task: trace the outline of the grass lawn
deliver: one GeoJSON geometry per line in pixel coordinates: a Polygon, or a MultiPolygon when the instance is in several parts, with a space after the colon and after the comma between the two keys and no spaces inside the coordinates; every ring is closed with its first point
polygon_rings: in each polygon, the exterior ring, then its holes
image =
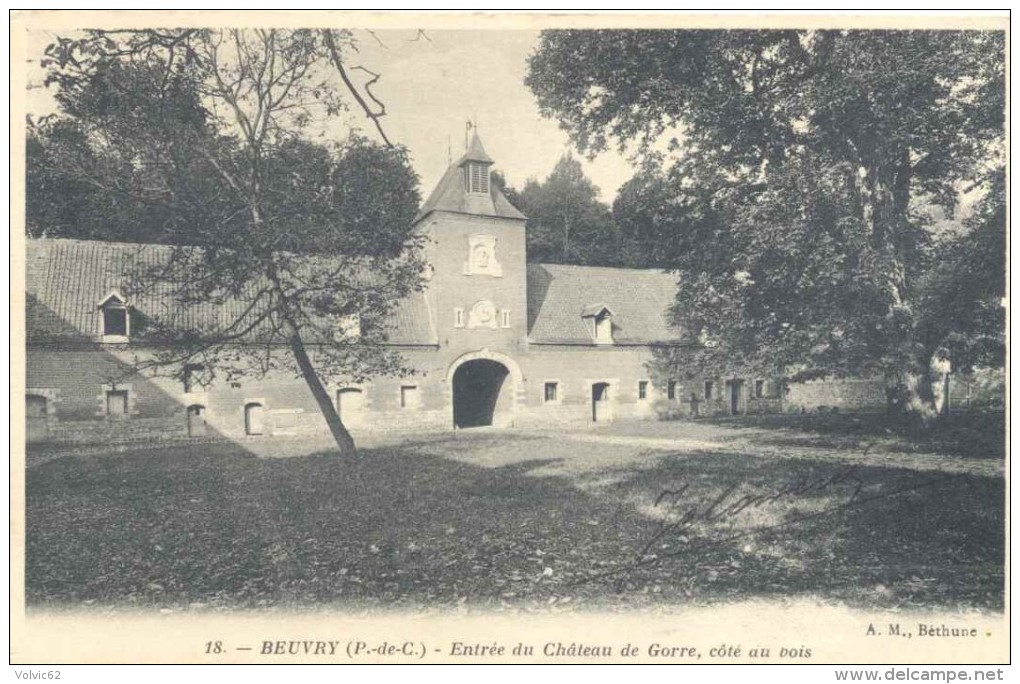
{"type": "Polygon", "coordinates": [[[625,445],[592,445],[533,435],[482,432],[363,451],[363,462],[354,469],[326,455],[261,459],[231,443],[165,447],[107,456],[65,456],[41,463],[27,471],[26,593],[30,607],[90,604],[183,610],[314,607],[418,609],[464,605],[492,609],[632,609],[664,604],[701,604],[750,598],[806,598],[873,608],[1003,609],[1003,479],[812,461],[689,452],[653,452],[625,445]]]}
{"type": "Polygon", "coordinates": [[[613,433],[655,437],[676,435],[680,431],[688,438],[721,441],[753,440],[760,444],[775,446],[827,448],[858,450],[868,445],[888,451],[911,453],[933,453],[973,459],[1003,460],[1006,452],[1004,414],[1001,410],[974,411],[955,413],[948,419],[924,430],[882,414],[770,414],[729,417],[713,417],[692,421],[646,421],[613,424],[610,429],[613,433]]]}

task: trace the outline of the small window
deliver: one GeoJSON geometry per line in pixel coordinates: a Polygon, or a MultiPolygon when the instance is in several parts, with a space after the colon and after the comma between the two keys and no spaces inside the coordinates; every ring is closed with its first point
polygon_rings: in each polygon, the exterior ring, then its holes
{"type": "Polygon", "coordinates": [[[108,416],[119,417],[124,417],[128,415],[128,390],[108,390],[106,393],[106,412],[108,416]]]}
{"type": "Polygon", "coordinates": [[[418,387],[414,385],[405,385],[400,387],[400,402],[401,408],[417,408],[419,400],[418,387]]]}
{"type": "Polygon", "coordinates": [[[26,394],[26,414],[28,418],[45,418],[48,413],[48,401],[45,396],[32,394],[26,394]]]}
{"type": "Polygon", "coordinates": [[[756,380],[754,386],[754,398],[764,398],[764,380],[756,380]]]}
{"type": "Polygon", "coordinates": [[[669,380],[667,384],[667,400],[675,400],[676,398],[677,382],[674,380],[669,380]]]}
{"type": "Polygon", "coordinates": [[[32,394],[26,394],[26,438],[27,442],[40,441],[47,438],[49,431],[48,416],[49,410],[47,397],[42,395],[32,394]]]}
{"type": "Polygon", "coordinates": [[[203,366],[196,364],[186,364],[183,370],[183,388],[185,393],[189,393],[202,390],[201,382],[198,377],[203,370],[203,366]]]}
{"type": "Polygon", "coordinates": [[[510,328],[510,310],[501,310],[501,328],[510,328]]]}
{"type": "Polygon", "coordinates": [[[114,305],[108,305],[103,308],[103,335],[109,337],[109,336],[124,337],[128,337],[128,313],[126,307],[114,305]]]}
{"type": "Polygon", "coordinates": [[[714,389],[712,381],[705,381],[704,386],[704,400],[711,400],[713,397],[713,389],[714,389]]]}
{"type": "Polygon", "coordinates": [[[102,328],[101,343],[126,343],[131,333],[131,319],[127,302],[124,297],[115,291],[111,292],[97,304],[100,311],[102,328]]]}
{"type": "Polygon", "coordinates": [[[454,326],[458,328],[464,327],[464,308],[454,308],[454,326]]]}
{"type": "Polygon", "coordinates": [[[558,402],[558,383],[554,382],[546,382],[544,385],[544,401],[547,403],[558,402]]]}
{"type": "MultiPolygon", "coordinates": [[[[646,400],[648,397],[648,381],[643,380],[638,382],[638,400],[646,400]]],[[[673,389],[675,390],[675,386],[673,389]]]]}
{"type": "Polygon", "coordinates": [[[611,318],[606,312],[595,319],[595,334],[596,342],[603,343],[610,343],[613,341],[612,332],[612,323],[611,318]]]}

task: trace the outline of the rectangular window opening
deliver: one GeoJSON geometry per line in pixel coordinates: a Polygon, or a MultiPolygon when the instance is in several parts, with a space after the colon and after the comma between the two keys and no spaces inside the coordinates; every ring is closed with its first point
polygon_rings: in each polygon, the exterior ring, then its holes
{"type": "Polygon", "coordinates": [[[547,382],[544,386],[544,401],[548,403],[558,401],[558,383],[554,382],[547,382]]]}
{"type": "Polygon", "coordinates": [[[112,306],[103,307],[103,334],[107,336],[117,336],[126,337],[128,334],[128,328],[127,309],[123,307],[112,306]]]}
{"type": "Polygon", "coordinates": [[[454,308],[454,326],[459,328],[464,327],[464,310],[461,308],[454,308]]]}
{"type": "Polygon", "coordinates": [[[673,380],[669,380],[667,384],[667,396],[668,400],[675,400],[676,398],[677,382],[673,380]]]}
{"type": "Polygon", "coordinates": [[[713,397],[713,381],[705,381],[704,386],[704,400],[711,400],[713,397]]]}
{"type": "Polygon", "coordinates": [[[128,415],[128,390],[108,390],[106,393],[106,411],[108,416],[123,417],[128,415]]]}
{"type": "Polygon", "coordinates": [[[648,381],[638,381],[638,400],[647,400],[648,381]]]}
{"type": "Polygon", "coordinates": [[[417,408],[419,399],[418,388],[416,385],[405,385],[400,387],[400,400],[401,408],[417,408]]]}
{"type": "Polygon", "coordinates": [[[203,369],[203,366],[196,364],[188,364],[184,366],[183,375],[183,386],[185,394],[201,390],[201,383],[198,377],[203,369]]]}
{"type": "Polygon", "coordinates": [[[510,310],[502,310],[501,315],[501,328],[510,328],[510,310]]]}
{"type": "Polygon", "coordinates": [[[764,398],[764,380],[756,380],[754,386],[754,394],[755,398],[764,398]]]}

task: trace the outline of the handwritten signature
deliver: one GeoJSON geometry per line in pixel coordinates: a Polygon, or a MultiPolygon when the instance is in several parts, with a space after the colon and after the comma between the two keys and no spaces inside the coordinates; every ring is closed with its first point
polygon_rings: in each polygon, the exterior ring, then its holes
{"type": "Polygon", "coordinates": [[[858,466],[850,466],[826,477],[803,478],[762,493],[739,494],[746,483],[740,480],[728,486],[706,504],[700,504],[693,500],[691,483],[684,483],[677,487],[662,490],[654,502],[662,517],[656,530],[629,562],[619,567],[587,577],[583,582],[615,577],[617,590],[621,590],[635,571],[673,560],[688,559],[695,553],[776,530],[793,527],[831,515],[944,483],[950,478],[945,475],[924,476],[921,480],[869,490],[858,466]],[[742,514],[795,501],[802,496],[838,490],[831,504],[820,510],[803,513],[792,511],[780,522],[755,526],[748,529],[735,530],[728,528],[713,536],[698,536],[694,533],[702,524],[716,524],[734,520],[742,514]],[[660,550],[665,541],[681,544],[670,551],[660,550]]]}

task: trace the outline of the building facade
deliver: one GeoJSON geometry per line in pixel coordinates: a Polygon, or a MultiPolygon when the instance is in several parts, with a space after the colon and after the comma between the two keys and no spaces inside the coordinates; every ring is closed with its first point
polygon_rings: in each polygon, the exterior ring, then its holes
{"type": "MultiPolygon", "coordinates": [[[[381,377],[356,385],[341,377],[323,378],[344,421],[355,436],[366,430],[426,430],[598,423],[696,414],[737,414],[783,410],[779,387],[767,378],[664,378],[655,371],[654,352],[658,347],[682,344],[682,331],[670,323],[668,311],[676,292],[674,275],[658,271],[527,263],[524,216],[490,183],[491,161],[476,135],[463,158],[453,163],[416,218],[416,227],[427,235],[431,272],[425,291],[409,296],[394,313],[390,341],[417,372],[405,378],[381,377]]],[[[327,430],[303,379],[274,373],[254,382],[157,378],[134,369],[145,343],[131,334],[132,312],[160,303],[128,301],[122,294],[125,271],[138,245],[43,238],[27,241],[27,405],[29,441],[104,442],[219,435],[235,438],[264,438],[327,430]]]]}

